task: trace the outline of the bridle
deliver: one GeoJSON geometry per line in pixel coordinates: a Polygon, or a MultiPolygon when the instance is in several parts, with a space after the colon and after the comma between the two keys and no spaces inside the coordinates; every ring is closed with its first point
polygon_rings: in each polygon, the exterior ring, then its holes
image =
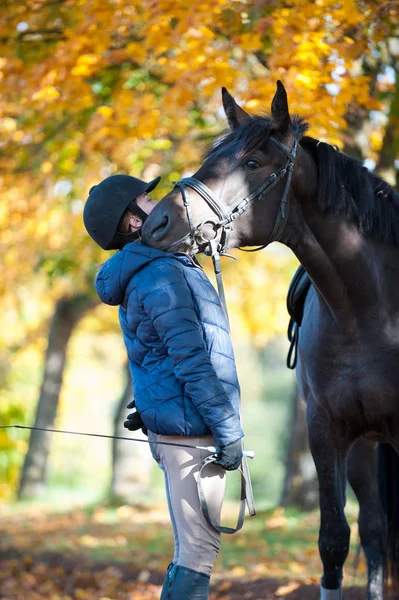
{"type": "Polygon", "coordinates": [[[182,200],[186,210],[190,233],[180,240],[172,245],[175,246],[189,237],[191,252],[197,251],[205,245],[206,247],[205,254],[214,255],[225,255],[228,247],[228,242],[233,222],[246,211],[253,202],[261,199],[282,179],[287,175],[285,187],[280,202],[275,222],[271,233],[265,244],[251,251],[255,251],[263,248],[280,236],[286,224],[288,195],[297,149],[298,141],[295,139],[291,150],[271,135],[270,141],[286,155],[287,159],[282,167],[269,175],[263,183],[230,210],[204,183],[193,177],[184,178],[175,183],[175,187],[179,188],[182,196],[182,200]],[[208,205],[219,220],[207,219],[195,226],[192,216],[190,200],[187,188],[193,189],[208,205]],[[212,241],[203,236],[203,226],[208,223],[212,224],[218,233],[212,241]]]}
{"type": "Polygon", "coordinates": [[[229,236],[234,221],[245,212],[254,201],[260,200],[281,180],[287,175],[285,186],[279,205],[273,229],[265,244],[254,249],[245,251],[252,252],[262,249],[280,236],[286,224],[288,209],[288,194],[297,152],[298,140],[295,139],[291,150],[274,137],[270,136],[269,140],[278,148],[283,151],[287,158],[285,164],[275,172],[271,173],[261,185],[242,200],[230,210],[204,183],[193,177],[184,178],[175,183],[175,187],[179,188],[182,196],[182,200],[186,210],[189,227],[189,233],[181,239],[174,243],[170,250],[190,238],[190,252],[198,251],[205,246],[204,253],[212,257],[219,294],[227,316],[227,308],[221,272],[220,256],[231,256],[226,253],[229,236]],[[218,217],[218,222],[208,218],[195,226],[192,216],[188,188],[194,189],[218,217]],[[202,229],[206,223],[211,223],[219,234],[210,240],[204,237],[202,229]]]}

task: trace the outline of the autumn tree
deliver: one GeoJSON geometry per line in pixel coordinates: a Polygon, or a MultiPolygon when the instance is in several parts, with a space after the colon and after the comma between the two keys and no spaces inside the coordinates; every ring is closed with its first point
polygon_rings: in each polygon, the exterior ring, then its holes
{"type": "MultiPolygon", "coordinates": [[[[179,3],[168,0],[150,0],[138,3],[127,0],[27,0],[23,2],[5,1],[0,16],[0,247],[4,263],[0,291],[2,299],[13,302],[15,291],[39,278],[48,278],[48,293],[55,308],[63,298],[77,298],[91,289],[96,266],[105,256],[88,238],[82,224],[82,208],[90,186],[105,176],[120,171],[149,178],[163,173],[160,196],[184,173],[195,169],[203,150],[227,125],[220,109],[220,88],[225,85],[250,113],[268,110],[277,79],[282,79],[289,95],[291,110],[310,119],[311,134],[375,160],[392,179],[398,154],[391,137],[398,119],[394,72],[397,59],[397,3],[378,0],[338,2],[334,0],[260,2],[256,0],[220,0],[179,3]]],[[[233,328],[252,335],[259,347],[286,327],[284,296],[295,262],[290,255],[273,250],[239,258],[239,263],[226,268],[233,328]]]]}
{"type": "Polygon", "coordinates": [[[86,295],[76,296],[71,299],[63,298],[58,301],[50,329],[44,365],[44,375],[37,408],[34,426],[39,429],[32,430],[21,476],[18,494],[19,498],[35,497],[42,494],[45,483],[46,470],[50,445],[50,434],[40,429],[47,428],[54,428],[62,383],[68,343],[70,337],[77,323],[95,303],[93,297],[86,295]]]}
{"type": "Polygon", "coordinates": [[[286,455],[285,476],[281,494],[280,503],[282,507],[295,506],[303,510],[309,510],[315,508],[318,504],[318,481],[315,466],[309,448],[307,432],[306,415],[306,406],[304,400],[298,392],[296,385],[293,392],[292,401],[293,407],[291,419],[290,432],[288,446],[286,455]]]}

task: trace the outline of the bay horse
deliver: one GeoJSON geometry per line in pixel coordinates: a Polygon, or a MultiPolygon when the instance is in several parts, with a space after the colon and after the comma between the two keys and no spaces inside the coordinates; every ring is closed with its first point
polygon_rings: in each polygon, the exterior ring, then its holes
{"type": "Polygon", "coordinates": [[[368,600],[382,600],[384,592],[384,580],[389,579],[396,591],[399,580],[399,348],[399,198],[388,184],[350,157],[328,144],[305,135],[308,126],[302,117],[290,117],[286,92],[282,83],[278,82],[269,117],[247,114],[223,88],[223,105],[231,131],[218,139],[193,177],[181,180],[150,214],[142,231],[143,242],[163,250],[202,251],[211,239],[221,253],[232,247],[265,245],[277,240],[289,247],[309,274],[312,284],[306,300],[298,347],[297,377],[299,389],[306,401],[309,444],[318,474],[320,505],[319,551],[322,563],[321,600],[341,600],[342,594],[343,566],[349,550],[350,529],[344,513],[347,477],[359,501],[359,532],[368,567],[368,600]]]}

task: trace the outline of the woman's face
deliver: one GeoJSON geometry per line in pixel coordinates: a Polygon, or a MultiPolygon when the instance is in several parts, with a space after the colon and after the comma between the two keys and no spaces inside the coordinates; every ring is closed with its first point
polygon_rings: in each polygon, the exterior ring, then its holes
{"type": "Polygon", "coordinates": [[[157,204],[157,202],[153,200],[148,196],[147,192],[144,192],[144,193],[138,196],[135,201],[139,208],[143,210],[147,215],[154,209],[157,204]]]}
{"type": "MultiPolygon", "coordinates": [[[[131,233],[140,230],[143,224],[141,217],[128,210],[124,218],[121,226],[120,231],[124,233],[131,233]]],[[[144,193],[135,198],[135,202],[140,209],[148,215],[153,209],[156,206],[157,202],[151,199],[145,191],[144,193]]]]}

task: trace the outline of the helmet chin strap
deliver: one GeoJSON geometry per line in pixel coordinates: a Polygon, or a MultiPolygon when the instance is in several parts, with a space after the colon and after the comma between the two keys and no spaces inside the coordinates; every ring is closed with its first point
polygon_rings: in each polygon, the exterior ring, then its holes
{"type": "Polygon", "coordinates": [[[143,224],[146,220],[148,218],[148,214],[140,208],[136,202],[135,201],[131,201],[128,206],[129,209],[137,216],[141,219],[143,224]]]}

